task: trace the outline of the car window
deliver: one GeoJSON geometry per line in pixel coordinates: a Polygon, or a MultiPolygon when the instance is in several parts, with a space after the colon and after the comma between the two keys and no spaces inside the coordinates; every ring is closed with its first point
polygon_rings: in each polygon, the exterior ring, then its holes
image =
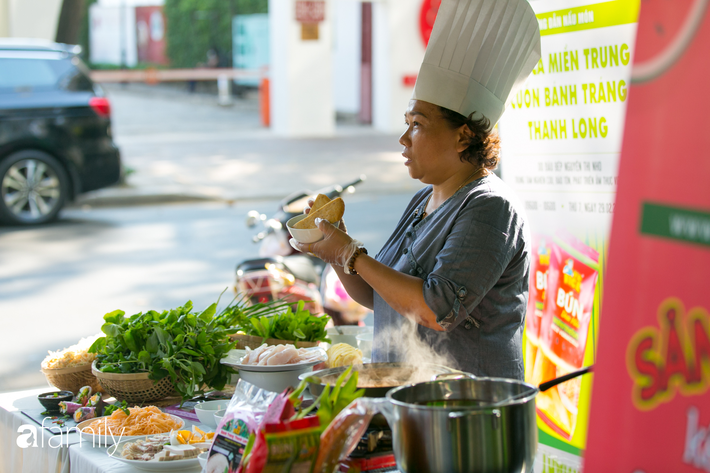
{"type": "Polygon", "coordinates": [[[0,92],[24,92],[50,90],[61,88],[69,90],[91,90],[92,85],[90,80],[73,64],[69,58],[57,59],[44,58],[40,59],[30,58],[6,57],[0,56],[0,92]]]}
{"type": "Polygon", "coordinates": [[[53,87],[57,82],[57,76],[49,61],[43,60],[21,59],[9,59],[0,59],[0,88],[20,88],[53,87]]]}

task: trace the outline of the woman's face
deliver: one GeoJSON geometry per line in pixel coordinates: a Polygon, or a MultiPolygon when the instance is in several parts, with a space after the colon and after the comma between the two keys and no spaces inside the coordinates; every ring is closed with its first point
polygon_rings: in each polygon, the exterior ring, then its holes
{"type": "Polygon", "coordinates": [[[439,107],[427,102],[415,100],[411,100],[405,113],[406,129],[398,141],[404,146],[403,155],[406,159],[405,164],[408,168],[411,178],[419,180],[426,184],[440,184],[457,172],[461,164],[459,153],[462,149],[460,145],[461,129],[452,128],[441,114],[439,107]]]}

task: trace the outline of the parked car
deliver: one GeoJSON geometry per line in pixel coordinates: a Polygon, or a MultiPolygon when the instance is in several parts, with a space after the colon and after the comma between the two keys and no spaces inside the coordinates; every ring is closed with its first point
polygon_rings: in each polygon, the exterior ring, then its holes
{"type": "Polygon", "coordinates": [[[55,219],[62,207],[82,193],[112,185],[119,181],[121,170],[119,150],[112,140],[110,115],[111,107],[101,88],[90,80],[89,71],[79,58],[80,47],[34,40],[0,39],[0,222],[23,225],[44,223],[55,219]]]}

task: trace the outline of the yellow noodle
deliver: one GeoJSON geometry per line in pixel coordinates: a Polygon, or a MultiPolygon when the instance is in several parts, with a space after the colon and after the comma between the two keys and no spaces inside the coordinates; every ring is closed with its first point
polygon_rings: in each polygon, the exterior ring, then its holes
{"type": "Polygon", "coordinates": [[[181,428],[181,423],[175,420],[168,414],[164,413],[154,406],[148,406],[143,408],[139,407],[129,408],[130,416],[128,416],[120,409],[113,412],[110,416],[102,418],[92,423],[83,430],[86,432],[98,435],[119,435],[124,436],[147,435],[166,433],[181,428]]]}

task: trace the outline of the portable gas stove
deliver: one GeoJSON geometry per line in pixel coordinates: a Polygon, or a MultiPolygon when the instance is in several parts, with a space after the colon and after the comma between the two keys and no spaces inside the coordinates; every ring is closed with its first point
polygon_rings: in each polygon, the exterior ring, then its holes
{"type": "Polygon", "coordinates": [[[362,472],[377,473],[381,473],[398,472],[392,446],[392,431],[386,427],[374,427],[370,426],[360,440],[355,449],[347,459],[341,463],[339,471],[343,473],[358,473],[362,472]]]}

